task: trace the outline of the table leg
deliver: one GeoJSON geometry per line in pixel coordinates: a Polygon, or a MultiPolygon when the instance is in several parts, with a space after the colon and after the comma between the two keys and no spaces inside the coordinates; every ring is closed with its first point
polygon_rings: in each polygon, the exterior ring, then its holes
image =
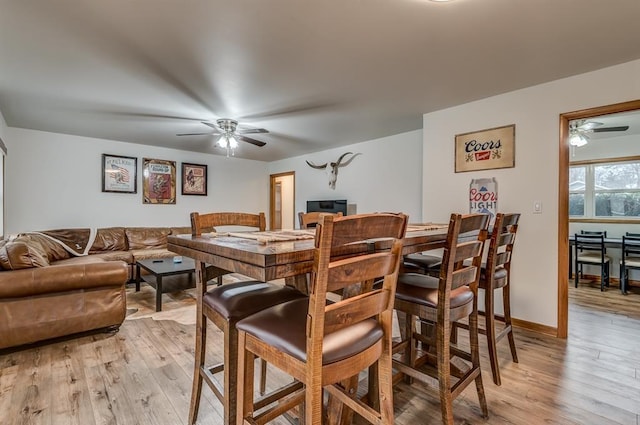
{"type": "Polygon", "coordinates": [[[285,284],[299,290],[305,294],[309,294],[308,274],[303,274],[285,278],[285,284]]]}
{"type": "Polygon", "coordinates": [[[158,312],[162,310],[162,276],[157,276],[156,279],[156,312],[158,312]]]}
{"type": "Polygon", "coordinates": [[[140,290],[140,284],[141,280],[140,275],[141,271],[140,269],[140,265],[136,263],[135,283],[136,287],[136,292],[139,292],[140,290]]]}

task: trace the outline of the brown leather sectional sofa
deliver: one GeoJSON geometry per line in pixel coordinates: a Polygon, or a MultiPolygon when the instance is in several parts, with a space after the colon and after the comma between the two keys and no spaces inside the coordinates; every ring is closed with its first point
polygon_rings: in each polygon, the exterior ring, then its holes
{"type": "Polygon", "coordinates": [[[133,266],[138,259],[169,257],[173,255],[166,247],[168,234],[189,233],[190,227],[168,228],[115,227],[98,229],[94,239],[86,239],[90,229],[68,229],[20,234],[16,239],[0,241],[0,349],[22,345],[57,337],[103,328],[117,330],[124,319],[126,311],[125,283],[133,277],[133,266]],[[83,243],[92,243],[85,256],[81,249],[79,254],[70,248],[83,248],[83,243]]]}

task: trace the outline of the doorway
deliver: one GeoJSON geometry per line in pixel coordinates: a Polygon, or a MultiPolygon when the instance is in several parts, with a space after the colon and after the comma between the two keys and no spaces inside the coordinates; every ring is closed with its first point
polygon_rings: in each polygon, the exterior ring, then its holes
{"type": "Polygon", "coordinates": [[[570,151],[569,138],[570,134],[569,127],[570,121],[593,118],[599,116],[631,111],[640,110],[640,100],[633,101],[565,113],[560,115],[559,164],[559,188],[558,211],[558,315],[557,337],[566,339],[568,335],[568,299],[569,291],[568,284],[569,262],[568,258],[569,254],[569,173],[570,151]]]}
{"type": "Polygon", "coordinates": [[[295,229],[295,171],[270,175],[270,230],[291,229],[295,229]]]}

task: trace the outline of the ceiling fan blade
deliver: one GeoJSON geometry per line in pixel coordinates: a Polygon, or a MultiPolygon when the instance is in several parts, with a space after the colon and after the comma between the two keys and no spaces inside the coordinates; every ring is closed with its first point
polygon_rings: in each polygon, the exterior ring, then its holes
{"type": "Polygon", "coordinates": [[[182,134],[177,134],[177,136],[188,136],[205,135],[218,135],[221,133],[180,133],[182,134]]]}
{"type": "Polygon", "coordinates": [[[219,127],[214,123],[209,122],[205,121],[201,121],[201,123],[214,129],[218,131],[219,129],[219,127]]]}
{"type": "Polygon", "coordinates": [[[244,136],[238,134],[236,137],[237,139],[242,141],[247,142],[256,146],[261,147],[265,146],[267,144],[264,142],[260,141],[244,136]]]}
{"type": "Polygon", "coordinates": [[[98,109],[92,110],[86,110],[82,112],[85,112],[103,114],[115,117],[133,118],[152,119],[166,119],[175,120],[198,121],[202,121],[199,119],[182,116],[165,114],[161,114],[138,112],[114,111],[98,109]]]}
{"type": "Polygon", "coordinates": [[[238,134],[252,134],[265,133],[269,133],[269,131],[263,128],[256,128],[254,129],[239,129],[235,132],[238,134]]]}
{"type": "Polygon", "coordinates": [[[591,130],[602,125],[603,125],[603,123],[594,121],[580,121],[577,126],[577,129],[583,131],[591,130]]]}
{"type": "Polygon", "coordinates": [[[629,129],[629,126],[614,126],[616,127],[611,127],[595,128],[591,131],[596,132],[608,132],[625,131],[629,129]]]}
{"type": "Polygon", "coordinates": [[[239,117],[244,120],[274,119],[279,117],[292,115],[294,116],[314,112],[320,112],[333,109],[342,105],[341,103],[324,101],[311,101],[305,104],[301,104],[290,106],[286,106],[278,108],[273,108],[269,111],[257,112],[239,117]]]}

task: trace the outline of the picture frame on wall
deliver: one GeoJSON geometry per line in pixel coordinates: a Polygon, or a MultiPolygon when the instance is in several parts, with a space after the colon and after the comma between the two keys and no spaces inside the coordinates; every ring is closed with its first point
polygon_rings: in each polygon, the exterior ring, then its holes
{"type": "Polygon", "coordinates": [[[176,162],[173,161],[143,158],[143,204],[176,204],[176,162]]]}
{"type": "Polygon", "coordinates": [[[515,124],[467,133],[459,134],[455,136],[455,173],[464,172],[515,167],[515,124]]]}
{"type": "Polygon", "coordinates": [[[137,158],[110,154],[102,154],[102,192],[123,193],[137,193],[137,158]]]}
{"type": "Polygon", "coordinates": [[[182,195],[190,195],[207,196],[207,165],[187,163],[182,163],[182,195]]]}

